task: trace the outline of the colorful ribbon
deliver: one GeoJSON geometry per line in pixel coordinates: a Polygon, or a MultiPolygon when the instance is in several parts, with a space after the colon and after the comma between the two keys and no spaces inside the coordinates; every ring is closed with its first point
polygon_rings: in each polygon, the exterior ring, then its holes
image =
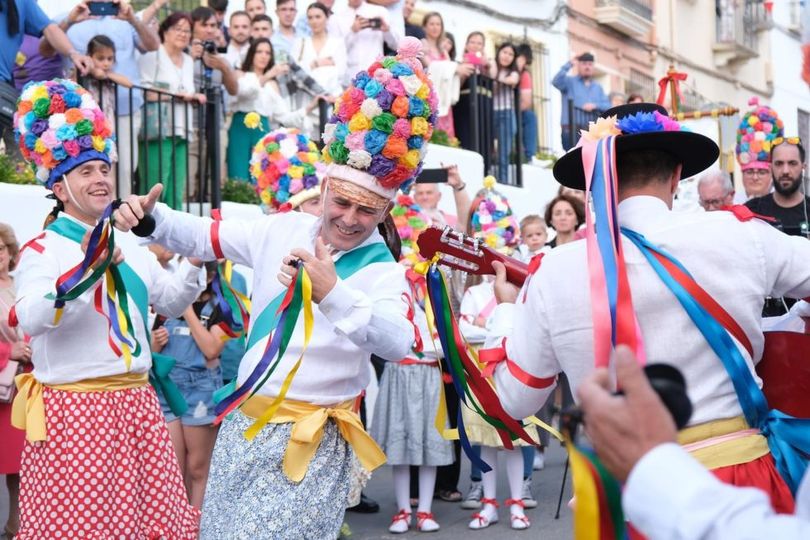
{"type": "Polygon", "coordinates": [[[687,74],[670,69],[665,76],[658,81],[659,89],[659,94],[656,103],[659,105],[663,106],[666,98],[666,93],[667,89],[670,84],[674,85],[676,102],[671,104],[671,108],[673,112],[677,112],[680,108],[680,103],[684,100],[683,95],[679,82],[687,80],[687,74]]]}
{"type": "Polygon", "coordinates": [[[250,299],[234,287],[232,283],[233,265],[231,261],[227,260],[217,266],[217,271],[212,281],[212,288],[215,304],[218,308],[224,320],[219,325],[225,334],[225,339],[236,339],[246,334],[249,323],[251,304],[250,299]]]}
{"type": "Polygon", "coordinates": [[[264,385],[280,364],[295,329],[300,312],[304,311],[304,340],[300,356],[284,379],[278,394],[265,412],[245,431],[245,437],[250,441],[270,421],[284,399],[301,364],[303,356],[311,337],[314,320],[312,305],[312,287],[310,279],[303,265],[297,271],[295,280],[291,283],[276,313],[277,323],[271,335],[262,357],[244,383],[221,401],[216,407],[217,417],[213,424],[218,424],[231,412],[242,405],[264,385]]]}

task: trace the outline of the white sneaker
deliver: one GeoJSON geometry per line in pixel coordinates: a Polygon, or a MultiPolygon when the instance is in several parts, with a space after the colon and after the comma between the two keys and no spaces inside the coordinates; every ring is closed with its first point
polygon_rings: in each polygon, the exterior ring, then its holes
{"type": "Polygon", "coordinates": [[[460,505],[462,509],[481,509],[481,499],[483,496],[483,487],[481,481],[472,481],[470,489],[467,495],[460,505]]]}
{"type": "Polygon", "coordinates": [[[536,451],[533,462],[533,470],[543,470],[545,465],[545,457],[543,451],[536,451]]]}
{"type": "Polygon", "coordinates": [[[528,478],[523,481],[522,493],[521,497],[523,504],[525,508],[533,508],[537,507],[538,503],[536,499],[533,496],[531,489],[531,478],[528,478]]]}
{"type": "Polygon", "coordinates": [[[411,513],[404,510],[400,510],[393,518],[392,522],[388,529],[390,533],[399,534],[404,533],[408,531],[410,527],[411,523],[411,513]]]}

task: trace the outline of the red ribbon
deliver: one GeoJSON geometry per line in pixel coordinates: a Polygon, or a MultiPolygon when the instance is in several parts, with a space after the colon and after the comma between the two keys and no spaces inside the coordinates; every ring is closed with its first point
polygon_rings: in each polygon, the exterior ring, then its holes
{"type": "Polygon", "coordinates": [[[770,222],[777,222],[774,217],[757,214],[752,211],[746,205],[733,205],[720,208],[720,210],[729,211],[740,221],[745,222],[755,218],[770,222]]]}
{"type": "Polygon", "coordinates": [[[683,101],[683,95],[680,86],[680,82],[687,80],[687,74],[671,70],[668,71],[666,76],[659,80],[658,84],[660,89],[657,104],[663,106],[666,98],[666,91],[670,81],[675,85],[676,93],[680,101],[683,101]]]}
{"type": "Polygon", "coordinates": [[[556,381],[556,376],[544,378],[535,376],[525,371],[507,356],[505,349],[506,338],[504,338],[500,347],[488,349],[481,349],[479,352],[479,361],[486,365],[482,371],[482,375],[487,378],[493,377],[495,367],[504,361],[511,375],[523,384],[532,388],[539,389],[547,388],[556,381]]]}
{"type": "Polygon", "coordinates": [[[39,253],[43,253],[45,248],[36,241],[45,237],[46,233],[41,233],[41,234],[25,243],[19,251],[18,253],[18,257],[22,255],[23,251],[27,248],[33,249],[39,253]]]}
{"type": "Polygon", "coordinates": [[[523,288],[524,293],[523,295],[522,302],[525,303],[527,299],[528,291],[528,286],[532,276],[539,270],[545,253],[539,253],[531,258],[528,267],[528,277],[524,283],[523,288]]]}
{"type": "Polygon", "coordinates": [[[224,259],[225,257],[222,250],[220,242],[219,227],[221,222],[215,219],[211,225],[210,235],[213,249],[215,255],[217,259],[224,259]]]}

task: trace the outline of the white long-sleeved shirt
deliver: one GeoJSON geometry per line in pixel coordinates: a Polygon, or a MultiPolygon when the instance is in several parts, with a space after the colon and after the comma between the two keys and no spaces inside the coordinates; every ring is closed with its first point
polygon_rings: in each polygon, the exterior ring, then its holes
{"type": "MultiPolygon", "coordinates": [[[[761,358],[764,340],[761,328],[761,310],[765,296],[807,297],[810,292],[810,242],[803,238],[786,236],[766,223],[756,220],[741,222],[729,212],[679,213],[669,211],[663,200],[637,195],[619,203],[618,216],[620,224],[642,234],[651,242],[676,257],[703,288],[736,320],[752,343],[754,358],[740,348],[759,386],[762,382],[754,372],[754,366],[761,358]]],[[[523,303],[521,293],[517,304],[500,304],[493,313],[487,346],[499,346],[502,336],[507,336],[506,349],[508,357],[525,371],[537,377],[552,377],[562,370],[566,373],[574,391],[594,366],[593,335],[586,247],[585,241],[577,241],[556,248],[546,255],[539,270],[529,281],[527,302],[523,303]]],[[[637,248],[629,240],[622,238],[634,308],[638,317],[648,363],[666,363],[677,367],[683,372],[694,409],[691,424],[739,416],[742,412],[728,374],[698,329],[637,248]]],[[[516,419],[533,413],[544,403],[553,386],[542,389],[533,389],[517,381],[503,365],[496,368],[495,379],[504,407],[516,419]]]]}
{"type": "MultiPolygon", "coordinates": [[[[56,293],[56,281],[63,274],[81,262],[84,256],[80,244],[51,231],[45,231],[44,236],[36,240],[42,251],[30,248],[24,250],[18,269],[16,282],[18,286],[16,312],[21,328],[31,336],[33,374],[38,381],[48,384],[64,384],[92,378],[122,374],[127,372],[123,357],[118,357],[108,344],[108,321],[94,308],[94,292],[98,286],[106,286],[105,278],[78,298],[66,303],[59,324],[54,324],[55,309],[53,297],[45,298],[56,293]]],[[[205,272],[184,260],[176,273],[170,273],[161,268],[154,255],[147,248],[140,246],[134,236],[116,231],[116,245],[120,247],[127,263],[146,285],[150,302],[160,314],[177,318],[199,295],[205,287],[205,272]]],[[[141,345],[140,354],[132,357],[130,373],[144,373],[151,368],[150,342],[147,338],[141,313],[130,293],[128,300],[135,337],[141,345]]],[[[61,212],[60,216],[72,220],[89,231],[90,227],[61,212]]]]}
{"type": "Polygon", "coordinates": [[[268,118],[273,123],[277,123],[287,127],[293,127],[308,131],[310,127],[305,107],[292,111],[286,100],[276,91],[273,84],[268,83],[261,86],[258,76],[252,72],[242,73],[238,80],[238,90],[236,95],[229,106],[232,112],[256,112],[268,118]]]}
{"type": "Polygon", "coordinates": [[[468,343],[481,345],[487,337],[487,328],[476,325],[475,321],[490,304],[494,299],[494,284],[490,281],[486,281],[466,289],[461,302],[459,312],[459,329],[462,335],[468,343]]]}
{"type": "Polygon", "coordinates": [[[398,42],[392,31],[384,32],[378,29],[366,28],[357,32],[352,32],[352,26],[357,16],[368,19],[378,18],[389,24],[389,13],[386,8],[363,1],[359,7],[355,8],[348,6],[332,15],[335,25],[345,43],[347,58],[347,69],[343,83],[346,87],[359,71],[366,69],[383,54],[383,43],[388,43],[389,47],[396,50],[398,42]]]}
{"type": "Polygon", "coordinates": [[[625,514],[635,527],[650,540],[760,540],[768,538],[782,540],[805,540],[810,538],[810,475],[805,474],[796,497],[796,515],[775,515],[767,494],[758,489],[735,487],[721,482],[677,444],[670,443],[658,446],[647,454],[636,464],[627,481],[622,497],[625,514]]]}
{"type": "MultiPolygon", "coordinates": [[[[413,326],[407,318],[407,304],[402,299],[402,294],[409,291],[404,268],[398,264],[392,262],[368,264],[346,279],[339,279],[334,287],[315,309],[313,333],[301,366],[287,394],[289,399],[324,405],[355,398],[369,383],[368,362],[371,352],[387,360],[399,361],[407,355],[414,338],[413,326]]],[[[224,257],[254,269],[251,328],[264,308],[285,290],[277,278],[284,257],[294,248],[303,248],[314,254],[314,245],[322,221],[306,213],[290,212],[268,216],[253,221],[223,220],[219,227],[219,241],[224,257]]],[[[216,257],[211,237],[211,220],[168,209],[160,203],[153,212],[157,226],[152,238],[177,253],[209,260],[216,257]]],[[[303,322],[299,321],[281,363],[259,393],[276,397],[285,376],[301,354],[304,338],[303,322]]],[[[238,384],[244,382],[262,357],[269,336],[262,336],[246,352],[239,367],[238,384]]],[[[383,240],[376,229],[359,247],[383,240]]],[[[335,261],[345,253],[334,254],[335,261]]]]}
{"type": "Polygon", "coordinates": [[[329,35],[325,44],[320,51],[316,51],[311,37],[298,38],[292,48],[292,56],[296,63],[301,66],[331,95],[338,95],[342,92],[347,66],[346,46],[344,41],[337,36],[329,35]],[[331,58],[335,65],[328,65],[312,67],[312,63],[316,60],[321,60],[331,58]]]}

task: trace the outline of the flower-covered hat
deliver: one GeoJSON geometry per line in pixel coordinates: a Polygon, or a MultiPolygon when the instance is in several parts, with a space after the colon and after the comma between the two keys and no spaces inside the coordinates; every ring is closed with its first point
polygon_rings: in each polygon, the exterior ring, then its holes
{"type": "Polygon", "coordinates": [[[493,189],[496,182],[494,177],[488,175],[484,180],[484,191],[472,202],[471,223],[471,230],[475,238],[479,238],[488,246],[506,255],[510,255],[518,245],[520,240],[518,223],[505,196],[493,189]]]}
{"type": "Polygon", "coordinates": [[[397,55],[380,59],[364,71],[357,73],[350,86],[335,103],[335,111],[324,131],[324,159],[330,164],[327,170],[330,189],[343,190],[355,200],[363,194],[344,183],[348,182],[369,192],[364,202],[379,206],[393,199],[398,189],[409,183],[419,174],[437,116],[438,100],[435,91],[418,58],[422,48],[421,41],[407,36],[401,43],[397,55]]]}
{"type": "Polygon", "coordinates": [[[320,155],[315,143],[297,129],[291,128],[280,128],[265,135],[254,147],[250,163],[250,174],[255,184],[263,205],[278,212],[283,212],[294,209],[307,200],[320,195],[320,183],[323,176],[325,166],[320,160],[320,155]]]}
{"type": "Polygon", "coordinates": [[[605,111],[595,123],[591,123],[589,130],[583,131],[579,144],[559,159],[554,165],[553,172],[557,181],[569,188],[584,190],[586,186],[581,147],[584,142],[598,140],[608,136],[616,136],[616,160],[621,160],[622,153],[637,150],[661,150],[674,156],[682,165],[681,177],[686,178],[696,175],[707,168],[716,161],[719,155],[719,149],[716,143],[706,136],[689,131],[668,116],[665,108],[651,103],[638,103],[618,106],[605,111]]]}
{"type": "Polygon", "coordinates": [[[101,160],[108,164],[117,159],[116,149],[110,125],[91,94],[75,82],[61,79],[39,82],[32,81],[25,86],[17,103],[17,109],[13,121],[15,137],[24,158],[32,165],[37,179],[49,189],[66,174],[83,163],[93,160],[101,160]]]}
{"type": "Polygon", "coordinates": [[[419,250],[417,244],[417,240],[419,236],[428,226],[430,220],[422,211],[421,207],[408,195],[401,194],[396,197],[396,203],[391,212],[392,217],[401,241],[401,252],[402,258],[406,258],[415,263],[419,261],[419,250]]]}
{"type": "Polygon", "coordinates": [[[736,149],[737,159],[742,170],[755,168],[760,169],[766,169],[770,167],[772,142],[775,138],[783,136],[784,126],[776,111],[769,107],[759,105],[758,99],[755,97],[748,101],[755,108],[744,115],[738,129],[736,149]]]}

